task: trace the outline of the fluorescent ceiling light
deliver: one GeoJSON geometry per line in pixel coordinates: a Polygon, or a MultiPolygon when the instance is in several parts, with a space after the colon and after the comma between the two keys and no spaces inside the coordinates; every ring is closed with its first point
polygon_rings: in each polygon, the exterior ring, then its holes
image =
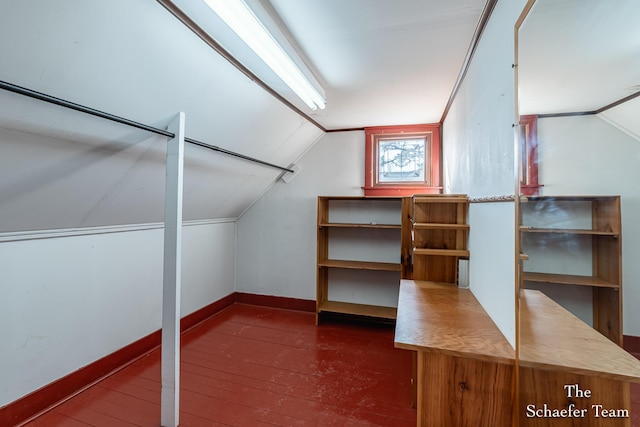
{"type": "Polygon", "coordinates": [[[204,0],[207,4],[291,89],[313,110],[325,108],[326,102],[324,98],[314,87],[252,12],[243,0],[204,0]]]}

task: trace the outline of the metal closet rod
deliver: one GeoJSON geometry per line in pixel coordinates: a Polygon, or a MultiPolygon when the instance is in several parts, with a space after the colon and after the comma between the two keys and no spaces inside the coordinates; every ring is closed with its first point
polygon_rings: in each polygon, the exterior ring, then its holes
{"type": "MultiPolygon", "coordinates": [[[[88,114],[126,125],[140,129],[169,138],[174,138],[175,134],[171,132],[118,116],[69,101],[0,80],[0,88],[32,98],[88,114]]],[[[294,173],[292,169],[287,168],[248,156],[228,150],[196,140],[185,137],[185,142],[200,146],[221,153],[277,169],[287,172],[294,173]]]]}

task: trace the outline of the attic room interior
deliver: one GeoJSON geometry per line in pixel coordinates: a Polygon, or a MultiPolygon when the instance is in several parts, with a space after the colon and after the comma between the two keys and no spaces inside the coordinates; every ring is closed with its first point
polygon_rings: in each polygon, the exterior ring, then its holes
{"type": "Polygon", "coordinates": [[[640,223],[640,121],[640,2],[591,0],[133,0],[123,1],[3,1],[0,18],[0,427],[9,426],[524,426],[640,426],[640,223]]]}

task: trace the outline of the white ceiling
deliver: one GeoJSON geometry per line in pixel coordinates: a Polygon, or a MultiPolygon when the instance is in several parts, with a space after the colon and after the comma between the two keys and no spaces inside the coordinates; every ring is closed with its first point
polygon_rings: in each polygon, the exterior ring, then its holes
{"type": "Polygon", "coordinates": [[[327,95],[327,109],[312,115],[327,128],[342,128],[413,123],[439,123],[461,67],[486,0],[393,0],[328,0],[324,1],[304,0],[271,0],[272,4],[317,73],[319,80],[324,82],[327,95]]]}
{"type": "Polygon", "coordinates": [[[537,0],[519,32],[519,104],[521,114],[546,114],[595,111],[640,90],[640,1],[636,0],[537,0]]]}
{"type": "Polygon", "coordinates": [[[291,102],[327,129],[361,128],[366,126],[439,122],[460,70],[485,4],[486,0],[322,0],[246,0],[272,33],[287,37],[295,51],[311,71],[326,93],[327,105],[325,110],[312,111],[298,100],[225,25],[203,2],[188,0],[173,0],[175,4],[254,73],[291,102]]]}

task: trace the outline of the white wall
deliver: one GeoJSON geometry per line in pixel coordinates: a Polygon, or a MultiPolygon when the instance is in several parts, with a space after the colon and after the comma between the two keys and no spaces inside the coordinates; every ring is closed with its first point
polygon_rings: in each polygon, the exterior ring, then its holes
{"type": "MultiPolygon", "coordinates": [[[[482,37],[467,74],[444,123],[443,133],[444,184],[446,193],[467,193],[471,198],[513,195],[515,188],[514,157],[514,132],[512,127],[514,115],[514,82],[512,66],[514,54],[514,24],[524,5],[524,1],[498,1],[482,37]]],[[[469,264],[470,288],[479,301],[511,344],[515,346],[515,269],[514,265],[515,216],[513,203],[484,203],[470,205],[469,222],[471,229],[469,237],[470,260],[469,264]]]]}
{"type": "Polygon", "coordinates": [[[238,219],[238,245],[236,282],[238,292],[243,292],[315,300],[316,260],[317,196],[361,195],[364,182],[364,132],[328,133],[295,163],[302,167],[299,173],[289,184],[279,181],[260,199],[238,219]]]}
{"type": "MultiPolygon", "coordinates": [[[[157,225],[151,228],[139,227],[139,230],[25,240],[27,236],[32,239],[34,234],[12,235],[13,241],[4,241],[10,236],[0,234],[0,326],[0,407],[123,347],[161,327],[163,229],[157,225]]],[[[183,246],[182,317],[234,292],[235,221],[220,221],[186,226],[183,232],[183,246]]]]}
{"type": "MultiPolygon", "coordinates": [[[[637,260],[640,253],[640,192],[637,185],[640,181],[640,142],[597,116],[577,116],[541,119],[538,122],[539,158],[540,167],[539,172],[540,182],[544,185],[540,193],[545,195],[620,195],[622,211],[623,279],[623,332],[628,335],[640,336],[640,318],[636,310],[640,305],[640,265],[637,260]]],[[[591,321],[590,305],[591,301],[590,289],[555,289],[553,296],[567,302],[578,301],[571,309],[588,322],[591,321]]]]}

